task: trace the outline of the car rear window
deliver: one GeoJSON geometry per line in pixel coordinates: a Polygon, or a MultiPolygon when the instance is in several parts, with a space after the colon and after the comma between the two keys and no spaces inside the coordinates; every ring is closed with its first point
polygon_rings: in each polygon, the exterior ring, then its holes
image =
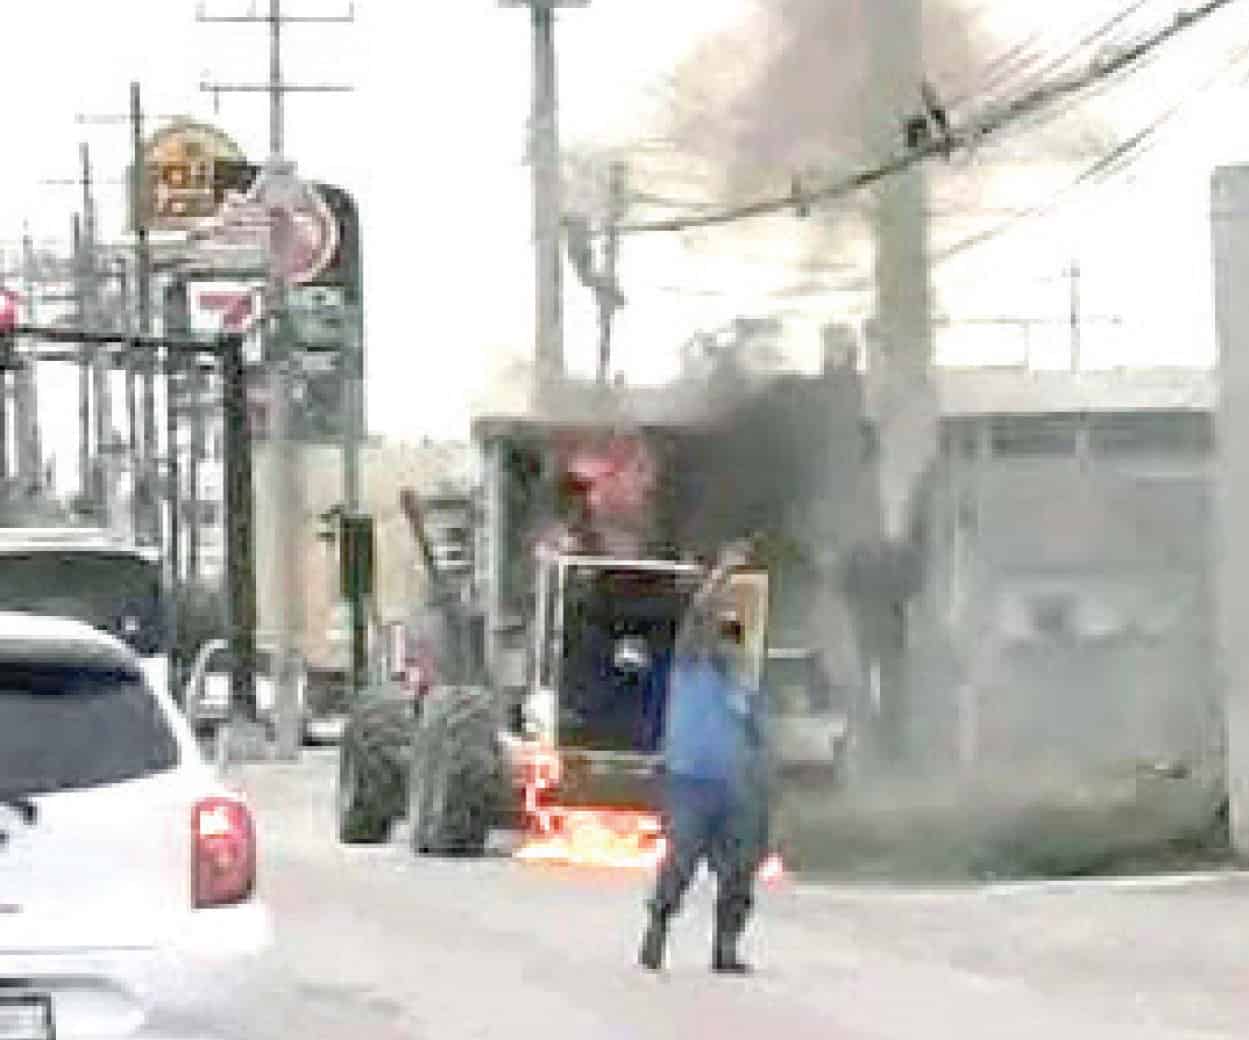
{"type": "Polygon", "coordinates": [[[0,792],[11,796],[91,787],[131,780],[173,768],[179,760],[178,744],[153,695],[138,674],[96,666],[0,661],[0,792]]]}

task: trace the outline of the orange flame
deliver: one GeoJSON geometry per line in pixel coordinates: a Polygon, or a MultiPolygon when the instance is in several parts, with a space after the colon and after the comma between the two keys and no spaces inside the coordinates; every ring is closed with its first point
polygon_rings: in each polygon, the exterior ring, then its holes
{"type": "Polygon", "coordinates": [[[554,862],[572,865],[618,869],[655,869],[663,859],[666,847],[658,820],[650,815],[609,810],[540,810],[536,818],[537,830],[515,854],[518,859],[531,862],[554,862]]]}

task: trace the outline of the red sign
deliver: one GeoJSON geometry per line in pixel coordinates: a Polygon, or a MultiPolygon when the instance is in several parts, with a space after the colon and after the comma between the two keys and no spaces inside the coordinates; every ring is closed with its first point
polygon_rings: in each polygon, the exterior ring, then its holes
{"type": "Polygon", "coordinates": [[[14,292],[4,289],[0,289],[0,334],[12,332],[18,321],[19,303],[20,297],[14,292]]]}

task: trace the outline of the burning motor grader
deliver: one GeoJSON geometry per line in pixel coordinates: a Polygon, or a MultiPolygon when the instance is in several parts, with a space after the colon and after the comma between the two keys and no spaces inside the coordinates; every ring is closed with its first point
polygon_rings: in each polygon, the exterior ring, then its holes
{"type": "MultiPolygon", "coordinates": [[[[795,508],[774,486],[751,487],[740,475],[705,484],[707,451],[726,448],[716,431],[684,420],[610,426],[593,408],[580,418],[479,420],[475,433],[482,455],[482,486],[468,523],[475,555],[470,574],[456,577],[443,565],[416,494],[405,492],[401,502],[427,566],[429,598],[410,628],[434,668],[366,696],[354,707],[342,739],[337,807],[339,838],[346,842],[384,841],[392,822],[406,815],[413,849],[417,854],[480,855],[494,826],[518,827],[525,836],[520,857],[623,866],[652,864],[661,854],[660,747],[676,633],[719,545],[745,533],[781,527],[769,511],[795,508]]],[[[764,538],[758,560],[728,578],[746,639],[745,678],[766,688],[775,668],[787,674],[790,694],[808,702],[821,684],[793,677],[818,672],[818,654],[803,647],[801,625],[775,618],[769,590],[786,559],[764,538]]],[[[837,773],[844,757],[847,712],[826,696],[816,708],[805,702],[779,729],[798,736],[780,764],[837,773]]],[[[804,607],[782,601],[782,614],[802,619],[804,607]]],[[[796,433],[794,446],[809,453],[810,443],[796,433]]]]}

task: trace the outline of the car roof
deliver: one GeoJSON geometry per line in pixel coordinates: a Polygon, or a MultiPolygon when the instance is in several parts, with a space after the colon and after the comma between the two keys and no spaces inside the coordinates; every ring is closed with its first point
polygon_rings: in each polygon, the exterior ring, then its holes
{"type": "Polygon", "coordinates": [[[15,612],[0,611],[0,660],[9,661],[72,663],[141,671],[138,658],[124,643],[106,633],[80,621],[61,617],[15,612]]]}

